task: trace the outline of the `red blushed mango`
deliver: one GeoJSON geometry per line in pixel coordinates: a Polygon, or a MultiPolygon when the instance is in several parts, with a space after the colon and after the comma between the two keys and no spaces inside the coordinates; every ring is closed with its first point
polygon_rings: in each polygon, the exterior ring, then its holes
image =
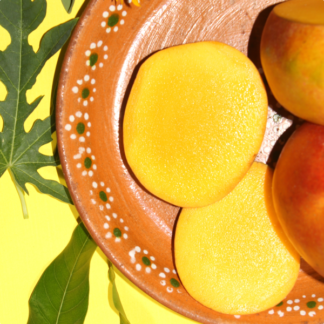
{"type": "Polygon", "coordinates": [[[271,13],[266,23],[263,33],[261,43],[261,60],[265,75],[272,91],[279,103],[295,115],[306,120],[316,123],[324,125],[324,111],[323,107],[324,97],[324,0],[292,0],[276,6],[271,13]]]}
{"type": "Polygon", "coordinates": [[[287,236],[301,256],[319,273],[324,277],[324,167],[324,126],[309,123],[305,123],[294,133],[285,146],[280,156],[275,170],[273,184],[273,196],[275,209],[280,222],[287,236]]]}

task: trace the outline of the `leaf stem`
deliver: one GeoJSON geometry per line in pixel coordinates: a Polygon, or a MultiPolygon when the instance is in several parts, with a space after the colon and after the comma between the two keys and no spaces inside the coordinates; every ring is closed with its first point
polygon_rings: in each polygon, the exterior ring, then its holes
{"type": "Polygon", "coordinates": [[[127,318],[120,299],[117,289],[115,281],[115,274],[113,266],[110,260],[108,260],[109,271],[108,272],[109,280],[112,285],[112,297],[114,305],[119,314],[120,320],[120,324],[130,324],[129,320],[127,318]]]}
{"type": "Polygon", "coordinates": [[[26,202],[24,195],[24,191],[23,190],[16,180],[14,175],[10,169],[11,168],[8,168],[9,174],[10,174],[15,185],[20,199],[22,208],[23,214],[24,219],[28,219],[29,217],[26,202]]]}

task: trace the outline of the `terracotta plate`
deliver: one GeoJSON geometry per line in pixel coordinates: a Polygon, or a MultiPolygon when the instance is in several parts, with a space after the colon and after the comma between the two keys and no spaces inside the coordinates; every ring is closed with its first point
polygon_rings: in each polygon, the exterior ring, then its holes
{"type": "MultiPolygon", "coordinates": [[[[208,40],[217,40],[233,46],[249,56],[259,66],[258,49],[261,31],[270,6],[278,0],[142,0],[141,7],[127,4],[116,4],[109,1],[93,0],[86,9],[72,37],[64,62],[58,93],[57,128],[60,157],[69,188],[80,215],[96,242],[113,263],[134,283],[153,298],[177,312],[202,323],[322,323],[324,319],[324,287],[318,276],[304,264],[295,288],[281,305],[262,313],[250,316],[222,315],[203,306],[190,297],[181,284],[176,272],[172,250],[173,231],[179,209],[157,199],[144,190],[134,178],[125,160],[123,149],[121,128],[125,106],[131,86],[139,66],[151,54],[161,49],[179,44],[208,40]]],[[[265,162],[279,135],[292,124],[289,120],[281,117],[273,110],[269,109],[267,133],[257,160],[265,162]]],[[[278,108],[270,97],[274,110],[278,108]]]]}

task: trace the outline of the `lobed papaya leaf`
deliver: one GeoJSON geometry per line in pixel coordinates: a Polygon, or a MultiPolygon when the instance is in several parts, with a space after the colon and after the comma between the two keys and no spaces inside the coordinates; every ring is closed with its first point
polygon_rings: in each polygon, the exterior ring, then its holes
{"type": "Polygon", "coordinates": [[[64,44],[68,39],[78,19],[71,20],[50,30],[44,35],[36,54],[28,43],[28,35],[40,25],[46,15],[46,0],[8,0],[0,2],[0,24],[10,33],[11,43],[4,51],[0,51],[0,79],[6,87],[8,92],[5,101],[0,101],[0,114],[3,119],[3,130],[0,134],[0,178],[7,169],[11,175],[16,186],[23,205],[24,217],[28,218],[27,211],[24,200],[23,191],[27,193],[26,182],[34,185],[42,192],[68,203],[73,203],[66,187],[55,181],[43,179],[37,171],[41,167],[59,165],[59,160],[57,156],[45,156],[38,151],[41,146],[52,141],[51,135],[55,130],[54,117],[50,116],[44,120],[37,120],[31,130],[27,133],[24,129],[25,121],[38,105],[42,98],[40,97],[30,104],[26,101],[26,91],[32,88],[36,81],[37,77],[47,60],[55,54],[64,44]]]}

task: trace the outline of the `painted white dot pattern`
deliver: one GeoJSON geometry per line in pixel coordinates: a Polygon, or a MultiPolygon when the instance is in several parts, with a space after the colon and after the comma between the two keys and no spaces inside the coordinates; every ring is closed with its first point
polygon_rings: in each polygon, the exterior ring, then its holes
{"type": "MultiPolygon", "coordinates": [[[[108,61],[108,46],[100,39],[92,39],[90,43],[83,53],[85,62],[84,70],[88,72],[75,81],[77,83],[72,87],[72,92],[76,94],[75,102],[79,102],[78,106],[80,110],[69,117],[69,121],[64,128],[67,132],[72,132],[68,135],[72,139],[77,139],[77,143],[85,143],[78,148],[78,153],[73,155],[75,160],[82,159],[81,162],[86,158],[92,158],[92,163],[86,165],[86,160],[82,163],[76,164],[82,175],[92,177],[95,173],[97,169],[97,165],[93,162],[96,156],[91,155],[91,148],[86,146],[88,146],[91,133],[87,127],[91,128],[91,123],[89,113],[92,107],[92,103],[96,101],[95,93],[97,89],[92,86],[97,82],[92,76],[100,70],[108,61]],[[82,125],[78,122],[78,126],[72,124],[76,118],[83,118],[86,122],[82,125]],[[74,129],[76,134],[72,134],[74,129]],[[85,152],[89,155],[84,156],[85,152]]],[[[110,188],[106,187],[104,182],[94,176],[93,181],[89,179],[91,186],[89,198],[91,203],[99,210],[105,210],[105,213],[110,213],[111,204],[114,200],[114,195],[107,195],[109,203],[101,203],[104,199],[102,195],[99,196],[100,187],[107,192],[111,192],[110,188]]],[[[141,253],[141,248],[137,245],[129,254],[136,270],[139,271],[144,270],[146,274],[151,274],[155,270],[159,269],[161,271],[155,271],[155,276],[165,279],[167,274],[171,272],[169,268],[163,266],[159,268],[155,263],[151,263],[150,266],[143,266],[140,261],[136,262],[136,253],[141,253]]],[[[125,223],[124,219],[119,217],[115,212],[108,215],[104,215],[103,229],[107,230],[105,237],[106,239],[114,238],[113,242],[119,243],[124,239],[128,239],[128,233],[121,233],[121,237],[114,237],[118,235],[110,229],[116,228],[116,221],[120,223],[125,223]]],[[[103,19],[98,22],[108,33],[112,31],[117,33],[126,20],[120,19],[117,25],[109,28],[107,19],[111,13],[117,10],[121,12],[121,17],[126,17],[127,13],[121,4],[115,5],[110,5],[108,9],[102,13],[103,19]]],[[[151,261],[155,261],[154,257],[149,255],[148,250],[144,249],[143,252],[151,261]]],[[[174,291],[174,287],[165,287],[168,293],[174,291]]],[[[128,232],[129,226],[123,226],[124,230],[128,232]]],[[[167,280],[162,280],[165,286],[167,286],[167,280]]],[[[176,274],[174,269],[172,272],[176,274]]]]}
{"type": "Polygon", "coordinates": [[[284,316],[284,312],[280,311],[277,312],[280,317],[283,317],[284,316]]]}
{"type": "Polygon", "coordinates": [[[172,293],[173,292],[173,288],[171,287],[167,287],[167,291],[168,293],[172,293]]]}

